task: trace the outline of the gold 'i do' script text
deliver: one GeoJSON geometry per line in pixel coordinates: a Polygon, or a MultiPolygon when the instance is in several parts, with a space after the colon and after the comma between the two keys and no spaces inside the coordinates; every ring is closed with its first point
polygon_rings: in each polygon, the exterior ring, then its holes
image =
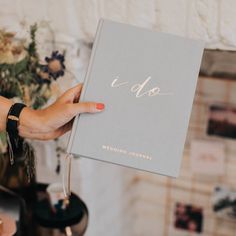
{"type": "MultiPolygon", "coordinates": [[[[158,86],[151,88],[153,89],[145,90],[145,88],[151,79],[151,76],[149,76],[141,83],[137,83],[131,86],[130,91],[133,93],[135,93],[136,98],[141,98],[139,97],[145,96],[145,95],[150,97],[158,95],[173,95],[173,93],[167,92],[165,93],[161,92],[160,86],[159,88],[158,86]]],[[[111,86],[113,88],[118,88],[129,85],[129,82],[127,81],[120,82],[119,80],[119,76],[115,76],[117,77],[112,81],[111,86]]]]}

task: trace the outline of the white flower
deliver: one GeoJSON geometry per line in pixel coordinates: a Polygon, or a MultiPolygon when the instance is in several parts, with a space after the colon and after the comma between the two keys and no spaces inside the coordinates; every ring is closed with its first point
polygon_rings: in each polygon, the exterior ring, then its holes
{"type": "Polygon", "coordinates": [[[22,103],[23,101],[19,98],[21,97],[15,97],[11,99],[14,103],[22,103]]]}
{"type": "Polygon", "coordinates": [[[27,52],[26,51],[24,48],[23,42],[13,42],[13,40],[14,34],[5,32],[0,30],[0,64],[14,64],[22,60],[27,56],[27,52]]]}

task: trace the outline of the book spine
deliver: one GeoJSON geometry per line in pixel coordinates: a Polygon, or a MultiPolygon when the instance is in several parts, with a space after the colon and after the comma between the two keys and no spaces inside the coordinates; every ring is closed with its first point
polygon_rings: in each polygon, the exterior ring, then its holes
{"type": "MultiPolygon", "coordinates": [[[[100,37],[101,28],[104,21],[103,19],[100,19],[98,25],[95,36],[95,38],[93,46],[89,63],[86,73],[85,77],[82,91],[80,97],[80,101],[84,101],[84,98],[87,87],[89,82],[90,74],[90,73],[94,59],[96,52],[97,47],[100,37]]],[[[71,153],[74,137],[77,125],[79,119],[79,115],[77,115],[74,120],[72,128],[67,147],[67,153],[71,153]]]]}

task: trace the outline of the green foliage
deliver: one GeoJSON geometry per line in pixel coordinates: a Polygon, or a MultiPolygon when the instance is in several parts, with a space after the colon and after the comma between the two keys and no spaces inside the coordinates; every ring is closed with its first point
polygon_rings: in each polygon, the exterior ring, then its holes
{"type": "Polygon", "coordinates": [[[38,29],[37,24],[35,24],[31,26],[30,29],[30,35],[31,41],[28,47],[28,50],[27,50],[29,54],[29,56],[36,57],[37,57],[36,39],[36,35],[37,29],[38,29]]]}
{"type": "Polygon", "coordinates": [[[16,76],[22,73],[27,70],[28,61],[28,57],[25,58],[21,61],[13,65],[11,69],[11,73],[16,76]]]}

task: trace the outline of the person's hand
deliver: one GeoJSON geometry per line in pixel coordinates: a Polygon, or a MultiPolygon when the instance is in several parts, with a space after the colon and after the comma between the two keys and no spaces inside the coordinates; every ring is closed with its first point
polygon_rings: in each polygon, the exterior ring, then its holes
{"type": "Polygon", "coordinates": [[[42,140],[47,140],[56,138],[62,135],[71,129],[72,125],[73,118],[78,114],[83,113],[94,113],[101,112],[104,108],[104,103],[88,102],[82,102],[78,103],[82,87],[82,84],[80,84],[75,87],[65,92],[55,103],[48,107],[44,109],[40,110],[33,110],[29,108],[24,108],[20,115],[20,119],[18,128],[19,132],[19,135],[26,138],[42,140]]]}

